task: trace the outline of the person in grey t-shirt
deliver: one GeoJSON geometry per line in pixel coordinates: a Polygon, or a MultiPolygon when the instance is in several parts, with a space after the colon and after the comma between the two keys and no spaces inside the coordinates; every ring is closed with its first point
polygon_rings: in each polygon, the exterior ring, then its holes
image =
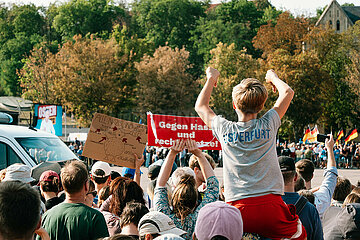
{"type": "Polygon", "coordinates": [[[272,239],[286,238],[291,239],[306,239],[306,233],[297,215],[289,210],[281,198],[283,191],[284,185],[276,153],[276,134],[281,123],[281,119],[287,111],[294,94],[293,90],[284,82],[280,80],[273,70],[269,70],[266,75],[266,81],[279,91],[279,96],[273,108],[266,113],[262,118],[257,119],[257,115],[263,108],[268,96],[265,86],[258,80],[251,78],[245,79],[233,89],[232,98],[234,108],[238,116],[238,122],[231,122],[215,114],[209,106],[210,96],[220,74],[216,69],[207,68],[207,81],[196,102],[195,109],[206,125],[212,129],[214,136],[221,142],[224,165],[224,193],[226,202],[236,207],[240,210],[244,220],[244,232],[253,232],[272,239]]]}

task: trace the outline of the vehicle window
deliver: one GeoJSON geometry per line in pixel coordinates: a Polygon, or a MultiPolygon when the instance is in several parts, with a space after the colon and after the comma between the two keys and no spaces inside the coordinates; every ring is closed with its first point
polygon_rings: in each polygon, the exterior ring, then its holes
{"type": "Polygon", "coordinates": [[[24,164],[23,163],[22,161],[14,151],[13,149],[8,146],[7,145],[8,155],[8,161],[9,165],[8,163],[9,166],[15,163],[20,163],[24,164]]]}
{"type": "Polygon", "coordinates": [[[11,147],[4,143],[0,143],[0,170],[5,168],[15,163],[21,163],[23,164],[22,160],[19,157],[14,151],[11,147]]]}
{"type": "Polygon", "coordinates": [[[15,138],[19,143],[29,154],[35,161],[37,163],[48,161],[63,161],[70,160],[76,158],[74,154],[60,139],[56,137],[52,138],[42,137],[28,137],[26,138],[15,138]]]}
{"type": "Polygon", "coordinates": [[[6,154],[6,146],[8,145],[4,145],[6,144],[0,142],[0,170],[3,169],[7,167],[6,154]]]}

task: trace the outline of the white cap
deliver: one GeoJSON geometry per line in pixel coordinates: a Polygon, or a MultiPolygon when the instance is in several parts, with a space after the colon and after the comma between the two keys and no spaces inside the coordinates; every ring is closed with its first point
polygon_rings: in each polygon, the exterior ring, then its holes
{"type": "Polygon", "coordinates": [[[140,236],[144,236],[146,234],[159,234],[161,235],[171,233],[179,236],[186,233],[186,231],[184,231],[176,227],[174,223],[168,216],[163,213],[155,211],[153,211],[144,215],[140,220],[138,226],[139,234],[140,236]]]}
{"type": "Polygon", "coordinates": [[[105,177],[110,175],[112,170],[109,164],[105,162],[101,161],[97,161],[92,167],[92,168],[91,172],[92,176],[99,177],[105,177]],[[95,174],[96,169],[97,170],[100,170],[104,171],[105,175],[101,175],[95,174]]]}
{"type": "Polygon", "coordinates": [[[6,172],[5,177],[2,181],[20,181],[25,183],[29,183],[35,180],[35,179],[31,177],[31,169],[29,166],[22,164],[13,164],[6,168],[6,172]]]}
{"type": "Polygon", "coordinates": [[[166,234],[159,236],[154,239],[156,240],[183,240],[185,239],[181,237],[174,234],[166,234]]]}

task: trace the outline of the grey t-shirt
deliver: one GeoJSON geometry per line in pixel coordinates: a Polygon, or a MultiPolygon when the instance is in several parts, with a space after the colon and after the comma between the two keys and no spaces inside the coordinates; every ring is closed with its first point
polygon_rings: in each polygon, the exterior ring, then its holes
{"type": "Polygon", "coordinates": [[[259,119],[254,119],[247,122],[231,122],[219,116],[214,117],[212,121],[212,130],[215,137],[221,142],[224,166],[224,195],[227,202],[251,197],[255,197],[270,194],[278,194],[283,195],[284,184],[278,161],[276,150],[276,135],[281,122],[280,118],[276,110],[272,109],[259,119]]]}

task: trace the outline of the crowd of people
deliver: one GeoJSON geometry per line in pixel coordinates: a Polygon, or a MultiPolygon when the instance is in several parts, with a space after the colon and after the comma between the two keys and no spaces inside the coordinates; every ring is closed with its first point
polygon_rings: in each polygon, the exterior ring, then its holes
{"type": "Polygon", "coordinates": [[[320,186],[311,186],[317,159],[305,154],[297,155],[296,150],[306,146],[295,146],[295,152],[285,146],[281,149],[276,143],[277,130],[294,94],[290,87],[278,78],[274,71],[269,70],[265,80],[279,91],[279,96],[273,108],[259,119],[256,114],[263,108],[267,98],[267,90],[260,81],[250,78],[244,80],[234,88],[232,97],[239,122],[231,122],[213,112],[209,106],[211,93],[216,84],[220,73],[211,67],[207,71],[207,81],[196,102],[195,109],[222,145],[223,173],[224,182],[220,183],[215,174],[216,163],[212,154],[203,153],[193,139],[178,139],[171,148],[153,152],[149,147],[143,156],[136,156],[134,170],[124,168],[120,175],[107,162],[97,161],[90,167],[80,160],[67,161],[59,173],[51,170],[44,171],[38,179],[34,179],[28,166],[20,164],[11,165],[0,173],[0,239],[75,239],[127,239],[219,240],[262,239],[360,239],[360,189],[344,177],[338,176],[333,137],[329,135],[324,144],[326,156],[321,163],[324,170],[324,178],[320,186]],[[150,179],[147,189],[142,189],[140,182],[146,177],[150,179]],[[148,176],[142,176],[141,167],[144,163],[148,168],[148,176]]]}

